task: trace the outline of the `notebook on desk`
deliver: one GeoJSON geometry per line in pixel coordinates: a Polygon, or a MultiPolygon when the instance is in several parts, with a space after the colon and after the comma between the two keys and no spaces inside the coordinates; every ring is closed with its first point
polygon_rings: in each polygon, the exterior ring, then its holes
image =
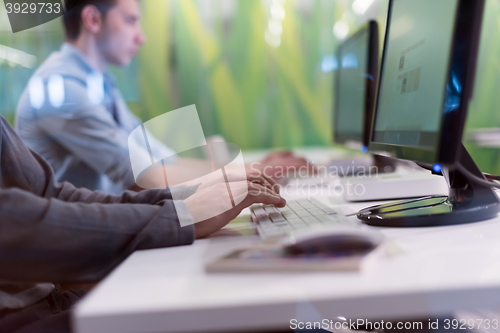
{"type": "Polygon", "coordinates": [[[265,247],[239,249],[229,254],[206,265],[206,271],[210,273],[234,273],[239,272],[243,273],[256,272],[345,272],[362,271],[376,264],[384,254],[384,250],[381,245],[368,253],[362,254],[345,255],[334,257],[330,256],[318,257],[299,257],[287,256],[281,249],[265,247]]]}

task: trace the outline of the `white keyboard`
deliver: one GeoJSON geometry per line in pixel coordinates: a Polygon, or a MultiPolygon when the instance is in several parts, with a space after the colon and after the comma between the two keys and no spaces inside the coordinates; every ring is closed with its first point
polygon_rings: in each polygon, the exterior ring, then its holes
{"type": "Polygon", "coordinates": [[[343,228],[348,227],[354,227],[360,224],[355,218],[346,218],[342,212],[337,211],[315,199],[308,199],[288,200],[287,205],[283,208],[279,208],[273,205],[267,205],[257,204],[250,207],[252,219],[260,236],[264,239],[273,238],[279,238],[303,229],[322,227],[333,227],[338,226],[343,228]]]}

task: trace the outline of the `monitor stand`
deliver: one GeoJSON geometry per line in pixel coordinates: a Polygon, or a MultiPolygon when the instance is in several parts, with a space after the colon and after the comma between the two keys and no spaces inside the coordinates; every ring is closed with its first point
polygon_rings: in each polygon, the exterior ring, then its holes
{"type": "MultiPolygon", "coordinates": [[[[366,224],[374,226],[393,227],[422,227],[451,225],[481,221],[496,217],[500,209],[500,201],[493,188],[474,181],[455,169],[447,170],[442,171],[449,186],[449,196],[431,196],[369,207],[358,212],[357,217],[366,224]]],[[[477,177],[485,178],[462,144],[459,163],[477,177]]]]}
{"type": "Polygon", "coordinates": [[[396,170],[397,160],[393,158],[388,157],[381,155],[376,154],[372,154],[373,158],[373,163],[375,167],[376,167],[379,173],[391,173],[395,171],[396,170]]]}

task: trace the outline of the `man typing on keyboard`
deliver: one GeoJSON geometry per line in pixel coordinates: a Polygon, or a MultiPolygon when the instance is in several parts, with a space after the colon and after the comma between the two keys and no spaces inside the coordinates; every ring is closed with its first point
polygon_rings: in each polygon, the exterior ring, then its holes
{"type": "Polygon", "coordinates": [[[286,207],[279,208],[274,205],[267,205],[257,204],[251,207],[252,219],[261,238],[266,239],[278,238],[291,233],[302,229],[336,225],[346,225],[351,224],[349,220],[335,210],[313,198],[301,199],[289,201],[286,207]]]}
{"type": "Polygon", "coordinates": [[[221,189],[226,189],[226,184],[203,184],[207,186],[188,186],[159,190],[148,190],[137,193],[128,191],[119,196],[107,195],[102,192],[76,188],[68,183],[56,183],[53,171],[44,159],[29,150],[4,119],[0,118],[0,329],[1,333],[44,332],[69,332],[69,310],[79,298],[83,296],[84,291],[71,291],[63,292],[57,287],[58,283],[94,282],[101,279],[135,250],[191,244],[197,238],[205,237],[218,230],[239,214],[242,209],[254,203],[272,204],[283,208],[285,202],[266,179],[256,177],[253,182],[239,182],[231,185],[239,203],[234,207],[218,215],[198,223],[180,227],[179,219],[195,221],[204,209],[221,205],[221,189]],[[183,200],[171,200],[174,193],[183,200]]]}

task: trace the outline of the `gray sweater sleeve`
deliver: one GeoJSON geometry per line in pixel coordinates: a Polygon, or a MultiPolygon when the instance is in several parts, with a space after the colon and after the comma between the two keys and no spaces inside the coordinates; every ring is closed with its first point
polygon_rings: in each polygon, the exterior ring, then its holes
{"type": "Polygon", "coordinates": [[[83,188],[76,189],[72,184],[66,182],[59,184],[50,183],[45,192],[45,197],[55,197],[61,200],[69,202],[77,202],[92,203],[96,202],[105,203],[146,203],[155,204],[165,199],[172,200],[174,198],[177,200],[183,200],[194,194],[199,185],[189,186],[184,185],[165,189],[152,189],[139,192],[125,191],[121,196],[106,194],[99,191],[93,191],[83,188]]]}
{"type": "Polygon", "coordinates": [[[0,122],[0,268],[0,280],[20,281],[55,282],[95,281],[103,277],[131,253],[135,250],[169,246],[191,244],[194,240],[194,226],[180,227],[178,214],[189,214],[183,202],[174,203],[168,190],[144,191],[140,193],[126,192],[120,196],[113,196],[74,187],[66,183],[56,185],[52,171],[46,162],[27,148],[3,118],[0,122]],[[181,211],[175,210],[176,205],[181,211]]]}
{"type": "Polygon", "coordinates": [[[2,207],[0,211],[0,267],[0,279],[6,280],[47,281],[63,282],[68,281],[93,281],[101,278],[135,250],[186,244],[192,243],[194,239],[193,226],[180,227],[173,202],[166,199],[155,205],[145,204],[102,204],[70,203],[55,199],[42,198],[22,190],[14,188],[0,191],[0,200],[2,207]]]}

